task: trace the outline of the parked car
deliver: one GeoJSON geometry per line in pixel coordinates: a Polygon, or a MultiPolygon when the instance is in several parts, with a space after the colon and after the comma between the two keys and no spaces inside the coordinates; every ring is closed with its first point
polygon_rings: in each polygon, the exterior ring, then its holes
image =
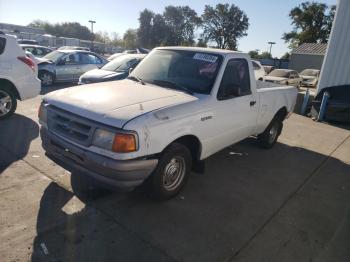
{"type": "Polygon", "coordinates": [[[77,50],[90,51],[90,49],[86,47],[76,46],[64,46],[60,47],[56,50],[77,50]]]}
{"type": "Polygon", "coordinates": [[[301,85],[302,79],[299,75],[297,71],[288,69],[275,69],[266,76],[264,77],[264,81],[269,82],[271,82],[286,85],[290,85],[298,87],[301,85]]]}
{"type": "Polygon", "coordinates": [[[203,160],[222,149],[252,135],[257,135],[258,142],[264,148],[271,148],[276,142],[282,130],[284,119],[293,111],[298,91],[295,87],[281,87],[269,88],[271,84],[255,80],[252,64],[248,54],[226,50],[182,47],[155,48],[132,72],[126,80],[99,83],[54,91],[45,96],[39,110],[42,144],[48,156],[61,165],[71,170],[77,170],[101,182],[117,188],[130,189],[140,185],[146,180],[151,193],[154,197],[165,199],[175,196],[185,184],[193,167],[197,171],[203,160]]]}
{"type": "Polygon", "coordinates": [[[0,33],[0,120],[10,116],[15,112],[17,105],[17,100],[25,100],[37,96],[40,91],[40,82],[35,71],[35,62],[27,56],[23,50],[18,44],[16,38],[12,36],[0,33]]]}
{"type": "Polygon", "coordinates": [[[125,53],[116,53],[112,55],[107,58],[108,61],[111,61],[116,58],[120,56],[125,55],[125,53]]]}
{"type": "Polygon", "coordinates": [[[266,74],[266,73],[260,62],[255,60],[252,60],[253,68],[256,81],[257,80],[258,80],[262,81],[264,77],[266,74]]]}
{"type": "Polygon", "coordinates": [[[53,49],[43,46],[35,45],[21,44],[22,49],[31,53],[36,57],[42,57],[49,53],[53,51],[53,49]]]}
{"type": "Polygon", "coordinates": [[[39,45],[38,41],[34,40],[24,39],[16,41],[19,43],[17,44],[22,44],[35,45],[39,45]]]}
{"type": "Polygon", "coordinates": [[[317,86],[320,73],[320,70],[314,69],[304,69],[300,74],[301,78],[302,76],[302,81],[301,85],[304,86],[311,87],[315,87],[317,86]]]}
{"type": "Polygon", "coordinates": [[[38,64],[39,74],[38,74],[43,86],[47,86],[52,84],[55,82],[78,82],[80,76],[84,73],[91,70],[96,68],[100,68],[107,63],[107,60],[101,56],[91,52],[79,50],[55,50],[42,58],[38,64]]]}
{"type": "Polygon", "coordinates": [[[147,55],[144,54],[127,54],[117,58],[103,66],[101,69],[94,69],[87,72],[82,75],[79,79],[78,84],[87,84],[92,83],[109,81],[125,79],[129,75],[129,71],[137,66],[142,59],[147,55]]]}

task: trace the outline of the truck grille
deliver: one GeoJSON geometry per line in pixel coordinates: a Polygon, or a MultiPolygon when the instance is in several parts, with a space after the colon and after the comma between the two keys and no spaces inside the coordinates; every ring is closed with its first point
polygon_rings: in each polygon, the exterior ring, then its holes
{"type": "Polygon", "coordinates": [[[77,116],[65,111],[53,108],[48,109],[48,126],[50,130],[73,141],[77,143],[88,147],[91,143],[92,138],[95,127],[91,122],[87,120],[77,116]]]}

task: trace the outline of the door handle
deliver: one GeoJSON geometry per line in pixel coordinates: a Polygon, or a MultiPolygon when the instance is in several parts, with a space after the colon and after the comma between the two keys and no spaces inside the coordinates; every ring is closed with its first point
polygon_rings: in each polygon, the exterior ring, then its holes
{"type": "Polygon", "coordinates": [[[256,101],[250,101],[250,106],[254,106],[256,103],[256,101]]]}

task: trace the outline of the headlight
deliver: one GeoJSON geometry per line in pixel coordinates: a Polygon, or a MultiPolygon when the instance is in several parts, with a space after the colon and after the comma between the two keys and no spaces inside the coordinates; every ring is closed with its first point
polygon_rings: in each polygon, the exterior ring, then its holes
{"type": "Polygon", "coordinates": [[[137,150],[137,142],[136,135],[132,133],[116,133],[112,132],[102,129],[97,129],[94,134],[92,144],[98,147],[115,152],[120,153],[126,153],[133,152],[137,150]]]}
{"type": "Polygon", "coordinates": [[[46,124],[47,122],[47,103],[46,105],[43,101],[40,105],[38,112],[39,123],[40,122],[42,124],[46,124]]]}

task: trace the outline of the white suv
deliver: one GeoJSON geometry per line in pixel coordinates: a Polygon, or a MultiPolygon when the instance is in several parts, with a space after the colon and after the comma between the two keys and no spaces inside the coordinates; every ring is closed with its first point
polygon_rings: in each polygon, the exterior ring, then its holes
{"type": "Polygon", "coordinates": [[[29,58],[18,44],[16,38],[12,36],[4,34],[0,31],[0,120],[8,117],[15,112],[17,105],[17,99],[22,100],[33,98],[39,94],[41,87],[41,82],[37,77],[36,64],[33,60],[29,58]]]}

